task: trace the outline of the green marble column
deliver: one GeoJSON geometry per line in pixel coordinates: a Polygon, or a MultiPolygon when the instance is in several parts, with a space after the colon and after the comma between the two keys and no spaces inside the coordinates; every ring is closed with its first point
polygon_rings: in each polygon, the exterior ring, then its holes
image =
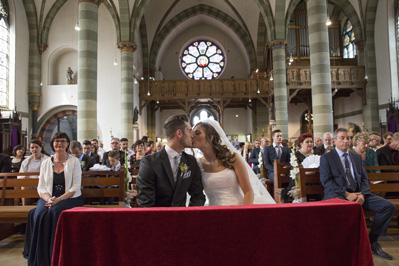
{"type": "Polygon", "coordinates": [[[133,53],[135,52],[137,45],[133,42],[118,42],[118,47],[121,51],[121,127],[121,136],[129,139],[129,143],[133,143],[133,111],[134,107],[133,102],[134,97],[133,94],[133,53]]]}
{"type": "Polygon", "coordinates": [[[309,34],[310,54],[311,79],[313,123],[313,132],[314,136],[322,136],[324,132],[333,132],[333,123],[331,81],[330,64],[329,47],[328,30],[326,25],[327,15],[327,10],[326,1],[309,0],[307,3],[307,10],[309,34]]]}
{"type": "Polygon", "coordinates": [[[283,134],[283,138],[288,139],[288,100],[287,95],[286,72],[286,52],[287,40],[273,40],[268,45],[272,48],[273,60],[273,70],[274,92],[275,113],[276,123],[276,129],[280,129],[283,134]]]}
{"type": "Polygon", "coordinates": [[[103,0],[79,0],[79,20],[80,30],[78,36],[78,120],[78,140],[81,142],[87,139],[97,138],[97,73],[98,33],[98,9],[103,0]]]}

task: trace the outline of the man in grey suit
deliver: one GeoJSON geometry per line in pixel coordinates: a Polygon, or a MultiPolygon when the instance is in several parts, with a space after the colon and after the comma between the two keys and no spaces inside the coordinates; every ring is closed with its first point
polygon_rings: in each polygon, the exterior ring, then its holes
{"type": "Polygon", "coordinates": [[[200,170],[196,160],[193,156],[186,154],[182,149],[192,146],[192,137],[191,133],[192,129],[188,121],[188,117],[184,115],[175,115],[166,120],[164,126],[164,132],[167,138],[167,144],[158,152],[146,156],[141,160],[140,167],[137,179],[137,185],[138,189],[137,202],[140,207],[182,207],[186,206],[186,193],[190,193],[190,206],[203,206],[205,202],[205,196],[203,193],[203,188],[200,170]]]}
{"type": "Polygon", "coordinates": [[[376,211],[376,215],[369,235],[372,251],[377,255],[386,259],[392,260],[392,256],[384,252],[378,242],[378,237],[385,235],[392,217],[395,212],[395,205],[391,202],[383,198],[369,192],[369,181],[360,155],[354,152],[348,151],[349,146],[351,141],[348,129],[344,128],[339,128],[334,132],[334,136],[336,148],[330,152],[322,156],[320,162],[320,180],[324,187],[324,200],[335,198],[357,202],[362,205],[364,209],[376,211]]]}

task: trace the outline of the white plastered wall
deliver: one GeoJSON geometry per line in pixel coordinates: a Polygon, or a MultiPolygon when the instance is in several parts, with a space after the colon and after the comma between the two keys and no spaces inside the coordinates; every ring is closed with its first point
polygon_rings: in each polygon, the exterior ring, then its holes
{"type": "MultiPolygon", "coordinates": [[[[110,149],[111,130],[114,137],[121,137],[121,109],[120,105],[121,99],[121,76],[120,53],[119,49],[115,52],[117,42],[114,23],[109,13],[102,4],[99,9],[98,40],[98,68],[97,91],[97,110],[98,130],[100,135],[100,139],[104,144],[106,150],[110,149]],[[119,64],[115,67],[113,64],[115,57],[115,53],[119,64]]],[[[67,1],[57,14],[50,28],[48,42],[48,47],[42,57],[42,78],[43,82],[42,93],[42,102],[39,112],[39,118],[48,112],[59,106],[77,105],[77,89],[78,85],[68,85],[60,79],[66,74],[66,69],[59,67],[57,72],[50,78],[51,57],[57,54],[57,51],[68,50],[78,50],[78,32],[74,30],[76,20],[70,18],[77,15],[76,4],[72,1],[67,1]],[[58,84],[48,84],[51,79],[55,76],[59,79],[58,84]]],[[[77,68],[78,57],[76,52],[76,58],[68,56],[54,62],[70,65],[76,76],[79,75],[77,68]]]]}

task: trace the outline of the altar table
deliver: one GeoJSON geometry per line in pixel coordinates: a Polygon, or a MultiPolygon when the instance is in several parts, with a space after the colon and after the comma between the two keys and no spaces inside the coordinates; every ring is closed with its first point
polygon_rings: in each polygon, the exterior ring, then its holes
{"type": "Polygon", "coordinates": [[[310,203],[216,207],[108,209],[78,208],[64,211],[59,219],[54,246],[52,265],[69,266],[82,265],[119,265],[241,265],[245,266],[260,265],[329,265],[333,266],[356,265],[374,265],[362,208],[359,204],[336,199],[327,201],[310,203]]]}

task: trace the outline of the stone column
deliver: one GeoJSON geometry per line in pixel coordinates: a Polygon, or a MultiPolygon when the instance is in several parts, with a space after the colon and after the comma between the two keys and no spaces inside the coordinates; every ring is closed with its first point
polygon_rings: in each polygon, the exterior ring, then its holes
{"type": "Polygon", "coordinates": [[[133,101],[134,97],[133,92],[133,54],[138,46],[133,42],[119,42],[117,48],[121,50],[121,127],[121,137],[127,138],[132,145],[133,141],[133,126],[132,128],[133,120],[133,112],[134,108],[133,101]]]}
{"type": "Polygon", "coordinates": [[[275,113],[276,123],[276,129],[280,129],[282,131],[284,139],[288,139],[288,99],[287,95],[286,72],[286,48],[288,41],[280,39],[272,41],[267,44],[272,48],[273,60],[273,70],[274,92],[275,113]]]}
{"type": "Polygon", "coordinates": [[[98,9],[103,0],[79,0],[79,20],[80,30],[78,36],[78,113],[78,140],[82,142],[87,139],[92,139],[97,137],[97,68],[98,38],[98,9]]]}
{"type": "Polygon", "coordinates": [[[368,131],[375,131],[380,132],[379,113],[378,84],[377,83],[376,57],[375,48],[375,36],[374,31],[378,1],[368,1],[368,5],[366,13],[366,23],[365,27],[366,31],[366,44],[365,51],[366,73],[368,78],[366,86],[366,105],[363,106],[363,113],[364,129],[368,131]]]}
{"type": "Polygon", "coordinates": [[[326,1],[309,0],[307,3],[307,10],[309,33],[310,55],[311,80],[313,123],[313,128],[314,136],[322,136],[324,132],[333,132],[333,123],[331,81],[330,64],[329,47],[328,30],[326,25],[327,17],[327,10],[326,1]]]}

